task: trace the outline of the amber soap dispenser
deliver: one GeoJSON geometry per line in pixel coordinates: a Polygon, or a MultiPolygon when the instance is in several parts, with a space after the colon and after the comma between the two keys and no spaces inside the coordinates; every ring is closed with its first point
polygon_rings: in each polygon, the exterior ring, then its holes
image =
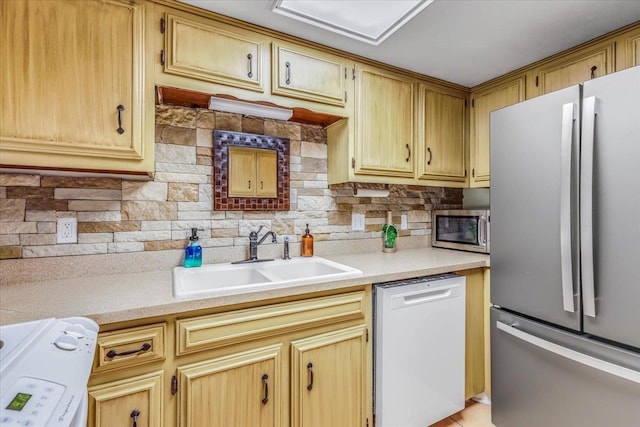
{"type": "Polygon", "coordinates": [[[305,232],[301,239],[301,255],[304,257],[309,257],[313,256],[313,237],[310,233],[309,226],[307,223],[306,227],[305,232]]]}

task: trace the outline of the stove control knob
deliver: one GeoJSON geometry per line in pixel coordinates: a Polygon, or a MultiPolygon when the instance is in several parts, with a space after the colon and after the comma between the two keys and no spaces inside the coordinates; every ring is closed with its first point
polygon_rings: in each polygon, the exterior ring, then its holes
{"type": "Polygon", "coordinates": [[[85,337],[87,333],[86,329],[81,325],[79,324],[72,324],[65,328],[64,333],[65,334],[78,339],[81,339],[85,337]]]}
{"type": "Polygon", "coordinates": [[[54,341],[54,345],[61,350],[70,351],[76,350],[78,347],[78,339],[72,336],[68,335],[61,335],[54,341]]]}

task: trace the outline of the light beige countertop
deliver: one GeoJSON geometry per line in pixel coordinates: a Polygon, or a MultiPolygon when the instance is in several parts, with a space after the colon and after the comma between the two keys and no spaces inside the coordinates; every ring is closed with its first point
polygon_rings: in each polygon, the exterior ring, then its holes
{"type": "Polygon", "coordinates": [[[119,274],[17,283],[3,283],[0,287],[0,325],[27,321],[50,317],[87,316],[101,324],[105,324],[143,318],[161,316],[221,306],[342,288],[364,284],[377,283],[489,266],[489,256],[485,255],[425,247],[414,249],[403,249],[393,253],[374,252],[321,257],[359,269],[363,272],[363,276],[358,278],[227,296],[208,297],[193,299],[177,299],[172,294],[172,270],[119,274]]]}

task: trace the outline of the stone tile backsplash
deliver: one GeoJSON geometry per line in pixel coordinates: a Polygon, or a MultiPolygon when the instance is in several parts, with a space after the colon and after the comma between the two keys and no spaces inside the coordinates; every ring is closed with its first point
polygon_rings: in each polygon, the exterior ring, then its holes
{"type": "Polygon", "coordinates": [[[81,178],[28,174],[0,173],[0,259],[31,258],[183,249],[192,227],[199,228],[202,247],[248,246],[248,233],[262,225],[296,243],[308,223],[316,241],[334,240],[378,239],[387,209],[393,211],[394,222],[399,224],[401,213],[408,216],[408,230],[401,231],[400,236],[418,236],[430,234],[431,210],[435,208],[460,208],[462,203],[462,190],[437,187],[389,185],[390,195],[386,198],[354,197],[352,187],[346,184],[329,187],[327,181],[327,160],[326,131],[321,127],[182,107],[156,106],[156,171],[153,181],[136,181],[114,178],[81,178]],[[263,134],[290,138],[291,206],[289,211],[262,211],[250,212],[214,211],[212,175],[213,129],[263,134]],[[76,217],[78,221],[78,244],[56,244],[57,218],[76,217]],[[351,212],[365,213],[366,229],[363,233],[351,231],[351,212]]]}

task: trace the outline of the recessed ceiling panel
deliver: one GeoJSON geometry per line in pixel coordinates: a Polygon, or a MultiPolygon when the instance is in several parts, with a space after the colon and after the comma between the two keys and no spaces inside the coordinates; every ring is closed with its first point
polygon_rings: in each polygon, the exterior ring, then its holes
{"type": "Polygon", "coordinates": [[[391,1],[375,0],[325,0],[321,1],[313,0],[277,0],[272,8],[273,12],[361,41],[375,45],[378,45],[432,2],[434,0],[395,0],[391,1]]]}

